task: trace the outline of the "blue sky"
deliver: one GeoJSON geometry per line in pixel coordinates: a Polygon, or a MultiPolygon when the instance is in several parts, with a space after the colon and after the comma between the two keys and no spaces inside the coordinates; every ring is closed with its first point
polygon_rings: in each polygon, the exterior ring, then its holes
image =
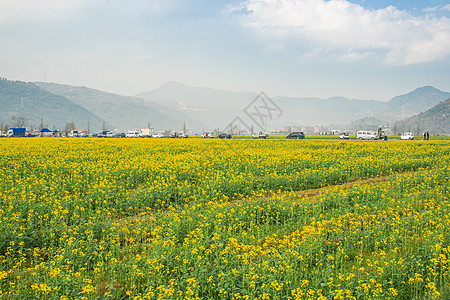
{"type": "Polygon", "coordinates": [[[335,0],[248,0],[244,1],[176,0],[0,0],[0,76],[15,80],[44,81],[86,86],[119,94],[131,95],[153,89],[170,80],[177,80],[191,86],[202,86],[242,91],[265,92],[271,96],[322,97],[343,96],[349,98],[387,100],[426,84],[450,92],[450,1],[400,1],[368,0],[355,1],[335,0]]]}

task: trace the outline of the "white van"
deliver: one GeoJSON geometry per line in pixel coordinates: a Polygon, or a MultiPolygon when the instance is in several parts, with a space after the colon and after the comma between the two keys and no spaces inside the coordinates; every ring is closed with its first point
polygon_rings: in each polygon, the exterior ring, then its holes
{"type": "Polygon", "coordinates": [[[68,133],[68,137],[80,137],[80,134],[78,130],[73,130],[68,133]]]}
{"type": "Polygon", "coordinates": [[[401,135],[401,140],[414,140],[414,134],[413,136],[412,132],[406,132],[401,135]]]}
{"type": "Polygon", "coordinates": [[[139,131],[136,131],[130,130],[126,133],[126,137],[129,138],[139,137],[139,133],[140,135],[139,131]]]}
{"type": "Polygon", "coordinates": [[[152,137],[153,138],[164,138],[164,135],[161,133],[155,133],[157,134],[153,134],[152,137]]]}
{"type": "Polygon", "coordinates": [[[372,140],[377,139],[377,133],[373,131],[358,131],[357,134],[357,139],[364,140],[362,139],[367,139],[372,140]]]}

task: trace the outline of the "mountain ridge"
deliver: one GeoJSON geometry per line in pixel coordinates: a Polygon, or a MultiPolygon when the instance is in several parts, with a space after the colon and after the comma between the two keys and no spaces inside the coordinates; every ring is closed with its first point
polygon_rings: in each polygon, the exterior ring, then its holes
{"type": "Polygon", "coordinates": [[[449,133],[450,131],[450,96],[448,99],[441,102],[434,106],[419,114],[399,121],[394,124],[394,131],[399,132],[409,131],[413,131],[417,135],[422,134],[422,131],[429,131],[433,135],[449,133]]]}
{"type": "MultiPolygon", "coordinates": [[[[338,96],[323,99],[316,97],[297,97],[275,96],[271,98],[283,110],[283,119],[272,119],[269,125],[272,129],[295,125],[313,125],[348,124],[359,119],[372,117],[392,122],[411,116],[431,107],[446,98],[450,97],[450,93],[444,92],[430,86],[426,86],[418,88],[411,92],[394,97],[388,101],[354,99],[338,96]]],[[[176,81],[169,81],[153,90],[137,94],[138,96],[157,103],[170,106],[174,109],[188,111],[196,118],[204,120],[208,123],[220,124],[222,128],[225,124],[236,117],[245,118],[247,122],[255,122],[246,117],[245,107],[253,102],[259,94],[248,92],[235,92],[226,90],[188,86],[176,81]]]]}
{"type": "MultiPolygon", "coordinates": [[[[61,103],[71,103],[79,109],[78,115],[92,113],[91,121],[95,123],[92,127],[99,127],[98,123],[104,120],[110,129],[115,128],[122,130],[149,127],[149,125],[159,130],[180,130],[186,123],[191,132],[218,130],[225,130],[236,120],[242,121],[247,128],[253,127],[266,131],[281,130],[290,126],[326,126],[332,124],[365,124],[370,120],[381,120],[386,124],[392,124],[399,120],[419,114],[446,99],[450,98],[450,93],[441,91],[431,86],[420,87],[408,93],[394,97],[388,101],[350,99],[340,96],[323,99],[316,97],[306,98],[278,96],[270,98],[266,95],[249,92],[238,92],[221,89],[188,86],[176,81],[169,81],[157,88],[137,95],[142,97],[118,95],[83,86],[75,86],[44,82],[19,83],[33,85],[37,94],[47,92],[46,96],[55,108],[55,97],[59,97],[61,103]],[[280,109],[277,113],[264,114],[275,109],[280,109]],[[263,125],[263,116],[269,116],[263,125]]],[[[40,112],[39,106],[30,112],[35,123],[40,112]]],[[[21,88],[17,86],[17,95],[20,99],[21,88]]],[[[68,122],[71,117],[64,115],[68,122]]],[[[14,111],[9,111],[9,115],[14,114],[14,111]]],[[[61,108],[61,112],[69,109],[61,108]]]]}
{"type": "Polygon", "coordinates": [[[104,120],[81,106],[60,95],[56,95],[42,89],[33,83],[20,81],[13,81],[2,79],[0,81],[0,120],[5,123],[11,122],[13,116],[25,118],[29,127],[38,127],[41,122],[48,127],[56,129],[63,129],[67,123],[72,122],[79,126],[83,126],[86,130],[88,124],[93,128],[101,128],[104,122],[104,120]]]}
{"type": "Polygon", "coordinates": [[[123,131],[129,129],[142,128],[150,126],[160,130],[179,129],[183,127],[183,122],[187,122],[193,126],[200,127],[201,123],[181,113],[156,103],[137,97],[119,95],[101,91],[85,87],[79,87],[52,83],[36,82],[37,85],[53,93],[64,96],[78,104],[106,119],[117,129],[123,131]]]}

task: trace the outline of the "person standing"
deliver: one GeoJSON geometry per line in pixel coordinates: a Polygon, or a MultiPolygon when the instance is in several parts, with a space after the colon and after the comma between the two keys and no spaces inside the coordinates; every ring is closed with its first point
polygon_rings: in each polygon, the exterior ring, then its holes
{"type": "Polygon", "coordinates": [[[426,132],[424,132],[423,135],[423,140],[426,140],[426,132]]]}
{"type": "Polygon", "coordinates": [[[426,134],[426,139],[429,140],[429,131],[427,131],[426,134]]]}

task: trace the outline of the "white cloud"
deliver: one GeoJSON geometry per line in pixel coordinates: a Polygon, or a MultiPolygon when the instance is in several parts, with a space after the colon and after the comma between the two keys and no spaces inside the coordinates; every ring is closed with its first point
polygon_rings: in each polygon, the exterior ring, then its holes
{"type": "Polygon", "coordinates": [[[430,16],[417,17],[391,6],[382,9],[370,10],[344,0],[249,0],[236,7],[230,8],[229,12],[237,15],[241,25],[251,29],[265,39],[290,42],[295,41],[305,46],[324,48],[327,52],[346,53],[350,55],[347,59],[352,60],[367,57],[369,53],[375,53],[382,54],[383,62],[390,64],[408,65],[427,62],[446,57],[450,52],[450,19],[444,17],[440,18],[434,18],[430,16]]]}
{"type": "Polygon", "coordinates": [[[442,6],[442,10],[445,10],[450,11],[450,4],[445,5],[443,8],[442,6]]]}
{"type": "Polygon", "coordinates": [[[429,13],[433,13],[439,10],[440,7],[439,6],[435,6],[433,7],[428,7],[423,9],[423,11],[429,13]]]}

